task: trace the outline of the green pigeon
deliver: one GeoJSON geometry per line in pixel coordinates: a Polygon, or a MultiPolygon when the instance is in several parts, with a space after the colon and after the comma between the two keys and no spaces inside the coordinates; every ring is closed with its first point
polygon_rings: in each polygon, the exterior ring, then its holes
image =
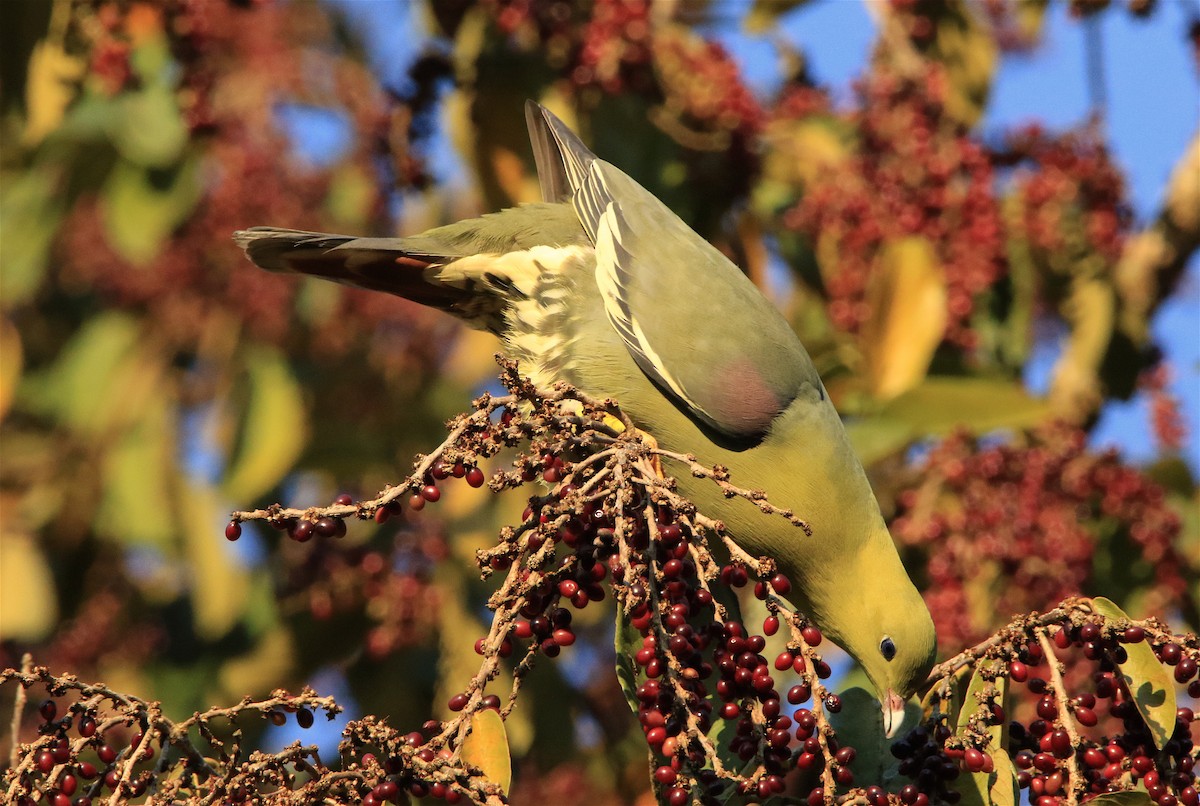
{"type": "Polygon", "coordinates": [[[936,636],[928,609],[903,567],[864,472],[809,355],[783,317],[739,269],[626,173],[595,156],[553,113],[531,102],[525,110],[544,200],[402,238],[364,238],[263,227],[240,231],[233,236],[253,262],[268,270],[302,273],[396,295],[449,312],[471,326],[495,333],[526,375],[546,387],[562,379],[595,397],[616,399],[635,424],[668,450],[694,454],[703,464],[727,466],[736,486],[764,490],[771,504],[791,510],[810,524],[812,535],[740,498],[727,499],[713,482],[678,473],[679,490],[703,511],[721,519],[736,542],[754,556],[769,555],[794,584],[788,597],[861,665],[877,690],[889,732],[898,727],[904,704],[926,678],[935,658],[936,636]]]}

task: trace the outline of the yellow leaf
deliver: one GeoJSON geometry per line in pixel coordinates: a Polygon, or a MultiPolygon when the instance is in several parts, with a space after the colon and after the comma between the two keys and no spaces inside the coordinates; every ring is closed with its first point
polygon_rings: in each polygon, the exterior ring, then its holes
{"type": "Polygon", "coordinates": [[[227,634],[240,620],[245,610],[249,591],[249,579],[245,568],[235,560],[228,543],[219,533],[225,509],[220,503],[214,490],[206,486],[189,485],[184,489],[181,512],[185,525],[185,547],[191,574],[191,603],[196,632],[202,639],[215,640],[227,634]]]}
{"type": "Polygon", "coordinates": [[[249,693],[266,692],[279,685],[279,681],[288,678],[295,664],[296,650],[293,634],[287,628],[277,627],[262,635],[258,642],[249,653],[229,660],[221,666],[216,682],[220,695],[216,699],[227,699],[241,697],[249,693]]]}
{"type": "Polygon", "coordinates": [[[464,760],[477,767],[483,772],[486,779],[496,784],[506,793],[511,783],[511,761],[509,747],[504,723],[499,714],[493,709],[486,709],[476,713],[472,719],[472,730],[463,744],[462,753],[464,760]]]}
{"type": "Polygon", "coordinates": [[[809,185],[822,176],[827,176],[849,157],[849,151],[845,139],[831,119],[816,116],[797,120],[781,120],[769,124],[765,133],[766,147],[762,174],[770,181],[787,185],[809,185]]]}
{"type": "Polygon", "coordinates": [[[943,270],[929,241],[921,236],[910,236],[885,243],[868,292],[868,303],[871,313],[861,333],[861,338],[872,392],[878,399],[889,400],[917,386],[926,375],[931,360],[945,333],[947,292],[943,270]]]}
{"type": "Polygon", "coordinates": [[[47,636],[57,621],[58,615],[54,581],[48,564],[42,552],[28,535],[8,530],[0,531],[0,640],[13,640],[21,642],[35,642],[47,636]]]}
{"type": "Polygon", "coordinates": [[[246,360],[249,385],[249,399],[241,427],[241,437],[222,486],[222,492],[230,500],[242,502],[249,501],[267,492],[291,469],[307,443],[308,435],[307,415],[302,399],[302,390],[281,354],[274,348],[260,346],[249,351],[246,360]]]}
{"type": "Polygon", "coordinates": [[[333,174],[325,200],[325,208],[339,227],[351,231],[356,231],[366,227],[368,214],[376,195],[376,183],[359,165],[351,163],[339,167],[333,174]]]}
{"type": "Polygon", "coordinates": [[[23,353],[20,335],[13,324],[6,318],[0,318],[0,421],[2,421],[10,406],[23,369],[23,353]]]}
{"type": "Polygon", "coordinates": [[[939,13],[935,21],[936,34],[926,55],[944,64],[949,82],[949,89],[946,100],[946,111],[954,118],[969,126],[974,125],[981,116],[989,94],[991,81],[997,59],[997,49],[995,41],[989,30],[977,20],[974,11],[962,0],[945,0],[934,5],[939,13]]]}
{"type": "Polygon", "coordinates": [[[68,55],[61,44],[43,40],[35,46],[30,58],[25,91],[27,115],[22,139],[25,145],[33,147],[58,127],[76,91],[75,83],[84,75],[86,64],[80,59],[68,55]]]}
{"type": "MultiPolygon", "coordinates": [[[[1143,641],[1135,644],[1124,644],[1127,656],[1125,662],[1119,664],[1121,679],[1131,694],[1138,711],[1150,731],[1157,748],[1162,749],[1174,731],[1177,700],[1175,686],[1170,675],[1155,655],[1148,642],[1143,641]]],[[[1091,600],[1093,610],[1113,621],[1128,620],[1128,616],[1115,603],[1103,597],[1096,597],[1091,600]]]]}

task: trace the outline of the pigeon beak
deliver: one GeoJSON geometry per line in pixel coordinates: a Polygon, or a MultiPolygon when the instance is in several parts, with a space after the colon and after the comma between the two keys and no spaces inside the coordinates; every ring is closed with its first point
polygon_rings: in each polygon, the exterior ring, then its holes
{"type": "Polygon", "coordinates": [[[881,704],[883,720],[884,732],[888,739],[893,738],[900,729],[904,721],[905,713],[905,700],[894,691],[889,689],[881,704]]]}

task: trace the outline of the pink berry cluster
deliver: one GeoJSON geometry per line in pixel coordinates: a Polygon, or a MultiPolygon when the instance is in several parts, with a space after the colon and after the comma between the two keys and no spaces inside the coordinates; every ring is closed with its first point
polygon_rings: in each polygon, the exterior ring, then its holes
{"type": "Polygon", "coordinates": [[[897,511],[890,525],[894,537],[919,557],[929,580],[924,592],[944,647],[962,646],[989,634],[1005,614],[1045,608],[1072,594],[1121,585],[1149,587],[1144,606],[1149,612],[1167,613],[1192,599],[1187,581],[1189,565],[1178,546],[1182,522],[1164,501],[1164,490],[1110,452],[1096,453],[1086,450],[1084,432],[1061,423],[1033,431],[1014,443],[988,444],[961,432],[939,443],[913,472],[912,483],[897,495],[897,511]],[[1116,552],[1130,559],[1121,568],[1121,579],[1098,579],[1101,555],[1116,552]],[[971,605],[974,601],[989,601],[986,613],[971,605]]]}
{"type": "Polygon", "coordinates": [[[1144,372],[1139,384],[1150,398],[1152,432],[1163,450],[1170,452],[1180,451],[1188,434],[1188,430],[1181,411],[1179,399],[1168,390],[1172,377],[1171,366],[1161,363],[1144,372]]]}
{"type": "Polygon", "coordinates": [[[1091,259],[1091,272],[1105,272],[1119,258],[1131,221],[1124,180],[1103,142],[1093,131],[1077,131],[1058,136],[1048,135],[1036,126],[1030,126],[1009,135],[1005,161],[1018,160],[1020,165],[1016,186],[1023,210],[1017,235],[1027,239],[1040,266],[1046,267],[1052,275],[1066,276],[1083,271],[1081,261],[1091,259]]]}
{"type": "Polygon", "coordinates": [[[647,0],[595,0],[587,4],[574,4],[556,0],[488,0],[498,27],[516,47],[535,48],[573,91],[592,107],[601,95],[633,94],[662,109],[663,117],[655,123],[685,148],[711,156],[721,154],[742,183],[734,194],[744,194],[749,176],[755,172],[755,139],[766,119],[759,103],[742,80],[737,63],[718,43],[705,39],[686,26],[655,22],[647,0]]]}
{"type": "Polygon", "coordinates": [[[859,106],[847,119],[857,135],[857,147],[849,160],[805,190],[801,200],[783,215],[784,226],[803,235],[823,253],[836,255],[836,262],[822,267],[830,317],[839,329],[857,333],[868,316],[867,292],[882,249],[890,240],[919,235],[931,243],[944,271],[947,288],[947,342],[969,351],[977,340],[969,325],[978,297],[1006,272],[1004,234],[999,208],[993,190],[994,173],[987,151],[944,111],[945,77],[939,67],[931,66],[920,80],[907,79],[879,69],[857,83],[859,106]]]}

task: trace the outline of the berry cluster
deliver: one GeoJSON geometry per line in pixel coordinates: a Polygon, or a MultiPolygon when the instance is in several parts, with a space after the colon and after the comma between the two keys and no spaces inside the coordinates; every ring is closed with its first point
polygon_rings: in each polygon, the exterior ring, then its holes
{"type": "MultiPolygon", "coordinates": [[[[720,528],[672,491],[650,461],[650,453],[627,422],[617,431],[606,409],[565,388],[550,396],[537,392],[505,362],[510,397],[481,397],[474,413],[452,422],[450,439],[419,462],[412,477],[373,500],[354,503],[343,498],[330,507],[301,511],[278,508],[236,514],[225,535],[236,539],[244,519],[266,519],[295,538],[297,530],[336,539],[337,527],[316,528],[351,515],[379,520],[393,517],[399,501],[407,500],[409,509],[422,509],[441,500],[440,484],[460,477],[473,487],[486,482],[480,464],[504,448],[521,447],[511,471],[497,471],[486,483],[496,492],[539,481],[551,486],[549,494],[532,496],[519,525],[502,531],[498,545],[477,555],[483,575],[503,574],[505,579],[490,601],[495,612],[490,631],[474,645],[483,662],[478,674],[446,704],[456,716],[418,746],[429,755],[460,745],[472,715],[490,707],[507,716],[529,668],[538,656],[554,657],[577,642],[572,612],[605,599],[608,581],[629,625],[629,696],[650,747],[660,758],[654,775],[667,802],[684,803],[695,785],[715,795],[731,788],[765,797],[784,792],[784,778],[792,768],[815,771],[829,790],[853,785],[854,747],[839,746],[825,715],[840,710],[841,701],[821,683],[831,671],[814,649],[822,640],[820,631],[786,609],[791,582],[767,560],[748,557],[730,543],[735,560],[722,566],[710,556],[704,535],[720,528]],[[752,584],[753,594],[768,607],[760,633],[749,628],[714,589],[737,590],[752,584]],[[500,663],[515,656],[514,687],[506,700],[486,689],[500,663]],[[792,637],[772,663],[761,653],[786,622],[792,637]],[[745,775],[720,764],[722,753],[753,766],[745,775]],[[732,727],[719,740],[707,736],[717,718],[732,727]],[[793,680],[785,695],[775,679],[781,674],[793,680]],[[784,714],[784,703],[798,708],[784,714]]],[[[716,472],[697,467],[734,495],[755,496],[734,487],[716,472]]],[[[412,777],[406,787],[427,789],[431,781],[412,777]]]]}
{"type": "Polygon", "coordinates": [[[102,802],[127,802],[153,791],[167,801],[203,790],[224,796],[222,803],[244,803],[255,789],[255,779],[288,774],[291,758],[259,758],[255,764],[240,761],[240,721],[253,715],[279,726],[294,718],[299,726],[307,729],[315,723],[314,711],[326,711],[331,717],[341,710],[330,698],[319,697],[307,689],[295,696],[278,690],[265,700],[246,699],[233,707],[208,709],[178,723],[164,717],[158,705],[97,685],[82,684],[73,676],[54,677],[46,668],[28,665],[20,671],[9,669],[0,674],[0,682],[15,680],[19,685],[16,706],[20,716],[30,689],[43,686],[48,696],[38,706],[37,738],[22,747],[21,761],[4,773],[9,803],[26,806],[39,802],[56,806],[87,806],[102,802]],[[193,743],[188,731],[196,729],[204,739],[204,746],[193,743]],[[173,768],[175,775],[163,775],[173,768]]]}
{"type": "Polygon", "coordinates": [[[857,333],[870,314],[866,295],[882,249],[891,240],[907,236],[922,236],[931,243],[944,271],[947,294],[947,342],[968,350],[977,342],[969,324],[976,298],[1005,272],[1006,261],[999,208],[993,193],[993,169],[985,149],[945,113],[946,78],[939,68],[931,66],[920,81],[878,70],[857,84],[860,106],[848,119],[858,138],[854,155],[807,188],[802,199],[784,214],[783,224],[809,238],[820,255],[830,317],[839,329],[857,333]]]}
{"type": "MultiPolygon", "coordinates": [[[[202,187],[202,198],[146,265],[134,266],[110,243],[107,219],[112,213],[93,193],[83,193],[69,206],[55,249],[64,283],[97,293],[108,304],[145,313],[172,345],[188,352],[213,328],[213,317],[233,315],[237,321],[224,324],[260,340],[277,343],[297,334],[297,320],[306,323],[311,352],[321,358],[370,349],[387,369],[402,361],[411,332],[430,319],[393,299],[351,290],[342,293],[324,316],[295,316],[299,284],[247,269],[234,258],[228,234],[250,222],[287,221],[300,228],[327,230],[331,226],[322,213],[333,190],[335,170],[299,164],[280,170],[294,150],[274,118],[281,94],[342,111],[353,125],[354,143],[346,162],[365,176],[376,175],[382,157],[393,157],[398,182],[422,181],[423,172],[412,153],[391,154],[392,134],[396,109],[368,72],[353,64],[349,56],[330,56],[320,64],[330,89],[314,96],[309,42],[291,35],[292,29],[303,27],[304,8],[246,8],[241,3],[171,0],[160,7],[107,1],[75,6],[72,26],[93,62],[105,91],[120,97],[138,92],[137,82],[129,79],[128,52],[153,35],[167,38],[181,76],[173,98],[192,135],[177,164],[163,173],[202,187]],[[250,73],[279,77],[274,85],[246,78],[250,73]]],[[[377,190],[363,204],[366,221],[383,221],[383,201],[377,190]]],[[[437,82],[437,75],[414,75],[414,81],[437,82]]]]}
{"type": "MultiPolygon", "coordinates": [[[[1006,775],[1038,806],[1084,801],[1105,793],[1143,788],[1154,803],[1167,806],[1196,804],[1194,713],[1188,706],[1166,714],[1142,711],[1184,686],[1189,697],[1200,695],[1200,681],[1195,677],[1200,648],[1194,635],[1173,636],[1154,622],[1134,623],[1113,609],[1085,601],[1069,603],[1043,617],[1019,619],[973,652],[975,675],[967,696],[955,692],[949,676],[933,687],[931,720],[893,745],[892,752],[901,760],[899,772],[915,780],[916,791],[944,798],[961,773],[990,773],[997,768],[996,756],[1004,755],[1006,775]],[[1143,651],[1142,642],[1153,647],[1150,664],[1130,663],[1131,655],[1143,651]],[[1072,684],[1063,674],[1064,659],[1069,670],[1088,671],[1072,684]]],[[[903,803],[924,802],[907,796],[901,791],[903,803]]],[[[954,667],[951,661],[938,668],[947,672],[954,667]]]]}
{"type": "Polygon", "coordinates": [[[1178,452],[1183,445],[1188,433],[1180,408],[1180,400],[1169,391],[1172,375],[1170,366],[1164,363],[1160,364],[1144,372],[1139,384],[1150,398],[1152,431],[1162,449],[1169,452],[1178,452]]]}
{"type": "Polygon", "coordinates": [[[690,152],[719,157],[720,166],[693,165],[694,173],[707,174],[698,180],[712,196],[743,196],[757,167],[755,140],[764,123],[764,112],[745,83],[734,60],[719,44],[701,37],[684,26],[654,23],[647,0],[597,0],[585,5],[565,3],[560,0],[488,0],[498,27],[515,46],[537,50],[574,91],[594,105],[595,95],[633,94],[652,103],[651,122],[690,152]],[[730,189],[714,193],[711,180],[715,178],[730,189]]]}
{"type": "Polygon", "coordinates": [[[1027,240],[1038,264],[1053,277],[1061,279],[1080,273],[1104,274],[1119,258],[1132,218],[1125,196],[1125,185],[1121,172],[1113,162],[1105,145],[1093,131],[1078,131],[1055,137],[1048,135],[1035,125],[1010,134],[1004,160],[1028,163],[1030,167],[1021,169],[1016,185],[1022,208],[1016,235],[1027,240]]]}
{"type": "MultiPolygon", "coordinates": [[[[831,669],[818,652],[823,635],[785,602],[793,585],[767,558],[752,558],[724,536],[722,527],[679,496],[655,462],[668,458],[802,529],[804,522],[732,483],[725,473],[650,444],[607,402],[591,401],[566,385],[541,393],[503,361],[508,395],[480,397],[474,411],[452,420],[446,442],[416,462],[412,476],[369,501],[340,496],[330,506],[300,510],[279,507],[235,513],[225,537],[237,540],[247,520],[265,520],[303,547],[307,563],[294,573],[337,576],[369,564],[377,584],[389,574],[383,552],[348,548],[346,518],[386,522],[439,503],[443,486],[458,479],[499,492],[543,482],[549,490],[531,496],[519,524],[501,530],[497,544],[476,554],[480,573],[503,578],[488,602],[494,614],[487,634],[475,642],[480,668],[446,704],[450,717],[405,734],[369,716],[346,727],[336,769],[299,744],[273,756],[245,757],[208,723],[256,713],[273,722],[313,723],[313,710],[336,707],[309,692],[205,712],[175,726],[155,706],[39,670],[7,671],[3,678],[46,687],[52,698],[42,707],[43,727],[8,778],[20,796],[66,805],[87,781],[87,798],[109,790],[128,796],[185,797],[201,786],[233,805],[268,794],[286,804],[347,798],[376,806],[415,797],[483,803],[502,795],[466,752],[466,740],[488,710],[508,717],[536,660],[567,652],[581,640],[573,615],[613,595],[619,608],[618,675],[651,755],[652,777],[660,802],[676,806],[797,796],[812,805],[851,801],[874,805],[955,802],[970,777],[1005,770],[1043,806],[1070,792],[1080,796],[1144,787],[1159,806],[1195,806],[1193,714],[1182,708],[1164,728],[1161,714],[1143,712],[1143,688],[1184,687],[1191,697],[1200,693],[1198,638],[1171,634],[1155,621],[1135,622],[1099,600],[1070,600],[1046,615],[1021,618],[936,669],[922,724],[892,746],[899,782],[863,780],[856,764],[873,740],[840,732],[844,700],[825,686],[831,669]],[[212,748],[202,750],[179,738],[195,722],[212,748]],[[739,595],[761,608],[761,627],[743,619],[739,595]],[[503,452],[513,455],[512,469],[484,473],[482,467],[503,452]],[[506,693],[487,689],[507,667],[513,683],[506,693]],[[65,719],[58,716],[64,691],[75,698],[65,719]],[[1071,657],[1072,674],[1064,676],[1057,653],[1071,657]],[[710,541],[719,541],[725,560],[715,559],[710,541]]],[[[1108,476],[1114,463],[1097,462],[1093,473],[1113,484],[1129,484],[1131,476],[1108,476]]],[[[1012,472],[1002,451],[986,463],[993,479],[1012,472]]],[[[1078,470],[1055,467],[1060,484],[1078,470]]],[[[957,458],[936,465],[951,470],[957,458]]]]}
{"type": "Polygon", "coordinates": [[[1099,454],[1086,451],[1084,432],[1061,423],[1027,434],[1021,442],[988,445],[962,432],[938,444],[913,472],[913,482],[897,496],[897,512],[890,525],[894,536],[919,556],[928,578],[925,596],[944,646],[958,646],[981,638],[995,629],[997,616],[1047,607],[1067,596],[1096,587],[1111,590],[1148,584],[1151,590],[1142,605],[1150,612],[1166,613],[1191,600],[1186,578],[1188,565],[1176,544],[1182,527],[1178,516],[1164,502],[1162,489],[1135,470],[1121,463],[1112,451],[1099,454]],[[1097,553],[1103,551],[1137,559],[1123,565],[1118,578],[1098,580],[1097,553]],[[1113,534],[1103,549],[1097,540],[1100,531],[1113,534]]]}

